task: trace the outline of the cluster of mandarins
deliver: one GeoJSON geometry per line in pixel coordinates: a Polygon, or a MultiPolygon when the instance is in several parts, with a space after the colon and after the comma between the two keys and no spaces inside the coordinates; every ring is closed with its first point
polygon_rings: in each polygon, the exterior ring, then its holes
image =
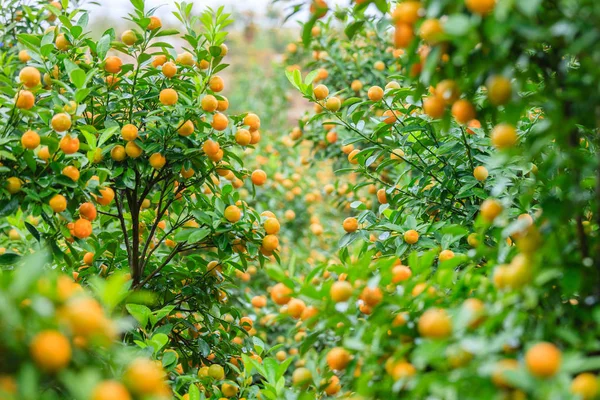
{"type": "MultiPolygon", "coordinates": [[[[60,377],[67,373],[73,373],[82,368],[100,368],[93,387],[89,388],[90,400],[127,400],[150,397],[163,399],[171,398],[171,391],[166,379],[166,374],[160,363],[141,357],[135,357],[115,370],[123,370],[122,375],[115,374],[106,366],[116,362],[113,354],[120,350],[114,341],[118,333],[117,324],[106,313],[102,305],[81,286],[65,275],[56,277],[44,277],[33,283],[33,287],[15,308],[21,314],[20,323],[27,324],[27,335],[19,335],[18,341],[25,341],[29,348],[29,358],[35,365],[46,381],[53,381],[52,391],[59,387],[60,377]],[[42,310],[39,305],[43,303],[46,308],[42,310]]],[[[0,377],[0,397],[4,399],[14,399],[20,393],[26,393],[28,389],[19,387],[27,381],[21,381],[21,369],[26,367],[25,358],[9,368],[15,374],[4,372],[0,377]]],[[[14,337],[0,345],[5,361],[14,358],[16,354],[10,344],[16,339],[14,337]]],[[[23,329],[12,320],[3,330],[3,334],[15,334],[11,329],[23,329]]]]}

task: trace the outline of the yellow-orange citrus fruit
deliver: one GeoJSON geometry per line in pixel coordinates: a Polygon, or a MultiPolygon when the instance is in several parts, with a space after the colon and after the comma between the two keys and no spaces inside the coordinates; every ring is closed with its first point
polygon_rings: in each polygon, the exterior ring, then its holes
{"type": "Polygon", "coordinates": [[[32,88],[40,84],[41,80],[41,75],[39,71],[34,67],[28,66],[20,70],[19,76],[19,80],[24,86],[28,88],[32,88]]]}
{"type": "Polygon", "coordinates": [[[40,143],[40,137],[35,131],[29,130],[22,135],[21,139],[21,143],[23,147],[27,149],[32,150],[38,147],[40,143]]]}
{"type": "Polygon", "coordinates": [[[498,124],[492,131],[491,136],[492,144],[498,149],[504,149],[513,147],[517,143],[518,139],[517,133],[515,128],[508,124],[498,124]]]}
{"type": "Polygon", "coordinates": [[[93,204],[89,202],[86,202],[81,204],[79,208],[79,212],[81,217],[91,221],[95,220],[97,216],[97,212],[96,208],[93,204]]]}
{"type": "Polygon", "coordinates": [[[76,167],[72,166],[67,166],[62,170],[62,174],[68,177],[75,182],[79,180],[80,176],[80,172],[79,171],[76,167]]]}
{"type": "Polygon", "coordinates": [[[329,94],[329,91],[328,87],[322,84],[319,84],[313,89],[313,93],[315,97],[315,99],[320,100],[322,100],[326,99],[329,94]]]}
{"type": "Polygon", "coordinates": [[[252,113],[248,113],[244,118],[243,123],[248,126],[250,131],[256,131],[261,128],[260,127],[260,119],[257,114],[252,113]]]}
{"type": "Polygon", "coordinates": [[[158,29],[162,27],[162,22],[159,17],[154,16],[150,16],[150,21],[147,27],[147,30],[154,30],[158,29]]]}
{"type": "Polygon", "coordinates": [[[166,159],[162,154],[158,153],[155,153],[150,156],[149,161],[150,165],[155,169],[161,169],[166,163],[166,159]]]}
{"type": "Polygon", "coordinates": [[[86,219],[82,218],[79,218],[74,224],[73,233],[74,231],[74,236],[75,236],[80,239],[84,239],[88,237],[92,234],[92,226],[90,221],[86,219]]]}
{"type": "Polygon", "coordinates": [[[347,217],[343,222],[343,228],[347,233],[351,233],[357,231],[359,226],[358,225],[358,221],[356,218],[352,217],[347,217]]]}
{"type": "Polygon", "coordinates": [[[434,45],[440,42],[441,36],[444,32],[443,27],[439,19],[432,18],[426,20],[422,23],[420,27],[419,34],[422,39],[429,44],[434,45]]]}
{"type": "Polygon", "coordinates": [[[452,324],[450,318],[444,309],[434,308],[430,308],[421,315],[418,322],[418,329],[421,336],[429,338],[447,338],[452,332],[452,324]]]}
{"type": "Polygon", "coordinates": [[[168,78],[171,78],[176,75],[177,71],[177,67],[175,63],[171,62],[167,62],[162,65],[162,69],[161,69],[164,76],[168,78]]]}
{"type": "Polygon", "coordinates": [[[47,330],[39,333],[34,337],[30,345],[30,352],[34,361],[42,370],[50,372],[56,372],[64,368],[70,363],[72,354],[71,346],[67,338],[59,332],[54,330],[47,330]]]}
{"type": "Polygon", "coordinates": [[[101,382],[97,385],[94,388],[91,395],[91,400],[131,400],[131,397],[126,387],[121,383],[117,381],[110,380],[106,380],[101,382]]]}
{"type": "Polygon", "coordinates": [[[491,13],[494,9],[496,4],[496,0],[465,0],[465,4],[467,8],[473,13],[481,15],[485,15],[491,13]]]}
{"type": "Polygon", "coordinates": [[[503,209],[502,205],[498,201],[494,199],[487,199],[481,204],[480,211],[482,218],[488,222],[492,222],[495,218],[499,216],[503,209]]]}
{"type": "Polygon", "coordinates": [[[32,108],[34,106],[35,102],[35,98],[32,92],[31,92],[27,90],[21,90],[17,93],[16,97],[15,104],[17,108],[22,109],[28,110],[32,108]]]}
{"type": "Polygon", "coordinates": [[[49,204],[52,210],[56,213],[60,213],[66,210],[67,206],[67,200],[63,195],[57,194],[50,199],[49,204]]]}
{"type": "Polygon", "coordinates": [[[218,106],[218,101],[215,96],[209,94],[205,96],[204,96],[201,101],[201,106],[203,110],[209,112],[213,112],[217,110],[218,106]]]}
{"type": "Polygon", "coordinates": [[[525,353],[525,363],[530,373],[535,376],[545,378],[553,376],[557,373],[560,368],[562,359],[561,351],[553,344],[546,342],[542,342],[534,345],[525,353]]]}
{"type": "Polygon", "coordinates": [[[137,40],[137,36],[134,31],[130,30],[127,30],[122,33],[121,37],[121,41],[125,44],[129,46],[132,46],[137,40]]]}
{"type": "Polygon", "coordinates": [[[483,166],[476,166],[473,172],[473,175],[477,181],[482,181],[486,180],[489,175],[488,170],[483,166]]]}
{"type": "Polygon", "coordinates": [[[382,88],[378,86],[374,86],[370,88],[369,89],[367,94],[370,101],[379,101],[383,98],[384,94],[384,92],[382,88]]]}
{"type": "Polygon", "coordinates": [[[127,141],[131,141],[135,140],[138,136],[138,129],[135,125],[131,124],[125,124],[121,129],[121,134],[123,139],[127,141]]]}
{"type": "Polygon", "coordinates": [[[412,245],[413,244],[417,243],[417,242],[419,238],[419,234],[417,231],[413,230],[407,230],[403,235],[404,241],[407,243],[412,245]]]}
{"type": "Polygon", "coordinates": [[[499,75],[489,77],[486,83],[487,90],[487,94],[488,98],[492,104],[497,106],[505,104],[510,100],[512,93],[511,81],[507,78],[499,75]]]}
{"type": "Polygon", "coordinates": [[[110,56],[105,59],[105,65],[104,67],[105,71],[114,74],[120,73],[122,68],[122,61],[119,57],[115,56],[110,56]]]}
{"type": "Polygon", "coordinates": [[[213,116],[213,121],[212,119],[211,125],[214,129],[218,131],[222,131],[226,129],[229,123],[228,117],[221,113],[216,112],[213,116]]]}
{"type": "Polygon", "coordinates": [[[339,371],[345,370],[351,360],[351,356],[349,352],[345,349],[341,347],[334,347],[327,353],[326,357],[326,361],[330,369],[334,370],[339,371]]]}
{"type": "Polygon", "coordinates": [[[159,95],[159,101],[164,105],[171,106],[176,104],[178,100],[178,96],[177,92],[173,89],[169,88],[166,88],[161,91],[159,95]]]}
{"type": "Polygon", "coordinates": [[[261,186],[265,184],[267,180],[267,175],[263,170],[259,169],[256,170],[251,173],[251,180],[254,185],[261,186]]]}
{"type": "Polygon", "coordinates": [[[458,99],[452,106],[451,112],[456,121],[461,124],[465,124],[475,118],[475,109],[471,102],[465,99],[458,99]]]}
{"type": "Polygon", "coordinates": [[[600,390],[597,377],[591,373],[581,373],[574,378],[571,384],[571,393],[580,396],[584,400],[591,400],[597,397],[600,390]]]}
{"type": "Polygon", "coordinates": [[[333,301],[337,303],[338,302],[344,302],[348,300],[352,296],[353,288],[349,282],[345,281],[337,281],[332,284],[330,291],[330,294],[333,301]]]}
{"type": "Polygon", "coordinates": [[[216,75],[213,75],[209,80],[209,87],[212,91],[217,93],[222,91],[224,88],[224,81],[220,76],[216,75]]]}
{"type": "Polygon", "coordinates": [[[228,221],[233,223],[238,222],[241,218],[241,211],[238,207],[234,205],[229,205],[224,211],[224,215],[225,217],[228,221]]]}
{"type": "Polygon", "coordinates": [[[282,283],[277,283],[272,289],[270,293],[271,298],[276,304],[280,305],[284,305],[288,303],[291,299],[292,290],[286,286],[282,283]]]}
{"type": "Polygon", "coordinates": [[[192,134],[196,128],[191,120],[187,120],[182,124],[179,127],[177,131],[179,135],[184,136],[188,136],[192,134]]]}

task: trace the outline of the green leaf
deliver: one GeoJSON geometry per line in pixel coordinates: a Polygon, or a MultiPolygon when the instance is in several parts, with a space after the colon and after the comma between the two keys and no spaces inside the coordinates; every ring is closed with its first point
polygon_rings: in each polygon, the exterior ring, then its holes
{"type": "Polygon", "coordinates": [[[147,307],[142,305],[132,304],[126,304],[126,308],[129,313],[139,324],[141,328],[145,328],[147,326],[149,318],[151,314],[151,310],[147,307]]]}
{"type": "Polygon", "coordinates": [[[111,37],[108,35],[104,35],[98,42],[97,44],[96,51],[97,54],[100,59],[104,59],[106,55],[110,48],[111,41],[111,37]]]}
{"type": "Polygon", "coordinates": [[[359,30],[364,26],[365,22],[364,20],[359,20],[353,22],[346,27],[344,31],[346,35],[349,39],[352,39],[359,30]]]}
{"type": "Polygon", "coordinates": [[[85,73],[82,69],[78,68],[73,70],[69,73],[70,81],[79,89],[83,87],[85,83],[86,79],[86,75],[85,73]]]}

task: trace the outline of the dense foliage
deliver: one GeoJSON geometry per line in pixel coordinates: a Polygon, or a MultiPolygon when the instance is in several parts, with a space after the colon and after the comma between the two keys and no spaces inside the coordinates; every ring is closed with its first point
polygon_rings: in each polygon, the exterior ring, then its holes
{"type": "Polygon", "coordinates": [[[221,9],[195,14],[190,3],[176,3],[177,30],[163,28],[159,17],[137,0],[129,20],[135,27],[118,34],[111,28],[95,40],[87,33],[88,13],[77,4],[55,3],[30,6],[12,0],[3,29],[0,110],[2,114],[0,227],[4,229],[0,305],[6,318],[0,326],[0,398],[38,398],[117,399],[168,397],[194,399],[436,398],[593,399],[598,397],[600,295],[598,142],[600,59],[599,5],[590,0],[532,1],[362,0],[331,8],[324,0],[274,2],[288,7],[290,19],[307,13],[298,42],[288,44],[283,64],[257,87],[254,68],[228,95],[262,114],[229,115],[223,72],[229,51],[224,30],[232,21],[221,9]],[[280,108],[297,103],[299,94],[314,107],[288,128],[280,108]],[[50,330],[57,349],[44,354],[38,336],[50,330]],[[294,89],[286,93],[284,75],[294,89]]]}

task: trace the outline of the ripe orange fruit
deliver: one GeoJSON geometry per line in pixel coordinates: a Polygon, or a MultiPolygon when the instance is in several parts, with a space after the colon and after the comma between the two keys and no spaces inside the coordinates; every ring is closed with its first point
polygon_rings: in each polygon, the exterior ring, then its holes
{"type": "Polygon", "coordinates": [[[131,400],[131,396],[124,385],[117,381],[110,380],[106,380],[99,383],[92,391],[91,400],[131,400]]]}
{"type": "Polygon", "coordinates": [[[292,375],[292,382],[294,386],[305,386],[309,384],[312,380],[313,379],[312,374],[307,368],[301,367],[296,369],[295,369],[292,375]]]}
{"type": "Polygon", "coordinates": [[[284,305],[288,303],[291,299],[292,290],[286,286],[282,283],[277,283],[272,289],[270,293],[271,299],[278,305],[284,305]]]}
{"type": "Polygon", "coordinates": [[[38,147],[40,143],[40,137],[35,131],[29,130],[22,135],[21,139],[21,143],[23,147],[27,149],[32,150],[38,147]]]}
{"type": "Polygon", "coordinates": [[[243,129],[240,129],[236,132],[235,137],[236,143],[237,143],[242,146],[246,146],[250,144],[252,136],[250,132],[248,130],[241,128],[243,129]]]}
{"type": "Polygon", "coordinates": [[[28,88],[32,88],[40,84],[41,80],[41,75],[39,71],[35,67],[27,66],[22,69],[19,74],[19,80],[24,86],[28,88]]]}
{"type": "Polygon", "coordinates": [[[486,180],[489,175],[488,170],[483,166],[476,166],[473,172],[473,175],[477,181],[482,181],[486,180]]]}
{"type": "Polygon", "coordinates": [[[218,112],[213,115],[213,119],[211,125],[214,129],[218,131],[222,131],[226,129],[228,125],[229,121],[227,117],[223,114],[218,112]]]}
{"type": "Polygon", "coordinates": [[[169,88],[162,90],[159,95],[159,101],[164,105],[171,106],[176,104],[178,100],[178,96],[177,92],[173,89],[169,88]]]}
{"type": "Polygon", "coordinates": [[[331,144],[336,143],[338,139],[338,136],[337,132],[333,131],[329,131],[328,133],[327,131],[326,138],[327,142],[331,144]]]}
{"type": "Polygon", "coordinates": [[[223,96],[220,96],[223,98],[220,100],[218,100],[218,105],[217,110],[221,112],[226,111],[229,107],[229,103],[228,99],[223,96]]]}
{"type": "Polygon", "coordinates": [[[420,16],[420,11],[422,7],[421,3],[418,1],[409,0],[398,3],[393,13],[392,14],[392,18],[395,22],[399,22],[410,25],[414,25],[418,20],[420,16]]]}
{"type": "Polygon", "coordinates": [[[506,388],[510,388],[511,386],[505,376],[505,371],[515,371],[519,368],[519,364],[517,360],[511,359],[503,359],[496,363],[494,370],[491,377],[492,381],[497,387],[506,388]]]}
{"type": "Polygon", "coordinates": [[[251,301],[252,306],[258,308],[262,308],[266,306],[267,304],[267,300],[265,296],[254,296],[251,301]]]}
{"type": "Polygon", "coordinates": [[[22,186],[22,182],[19,178],[15,177],[11,177],[7,178],[5,187],[9,192],[11,194],[15,194],[19,192],[21,190],[22,186]]]}
{"type": "Polygon", "coordinates": [[[241,218],[241,211],[238,207],[234,205],[229,205],[224,211],[224,215],[227,220],[232,223],[238,222],[241,218]]]}
{"type": "Polygon", "coordinates": [[[502,205],[496,200],[492,199],[487,199],[481,204],[480,211],[482,218],[488,222],[491,222],[495,220],[495,218],[499,216],[503,209],[502,205]]]}
{"type": "Polygon", "coordinates": [[[360,152],[360,149],[354,149],[349,153],[347,158],[350,163],[354,165],[358,164],[359,160],[358,160],[357,156],[360,152]]]}
{"type": "Polygon", "coordinates": [[[497,75],[495,76],[491,76],[487,81],[486,85],[488,93],[487,94],[488,98],[492,104],[496,106],[506,104],[510,100],[512,93],[512,89],[510,80],[502,76],[497,75]]]}
{"type": "Polygon", "coordinates": [[[468,100],[464,99],[458,99],[453,105],[451,111],[453,116],[457,122],[461,124],[465,124],[475,118],[475,110],[473,105],[468,100]]]}
{"type": "Polygon", "coordinates": [[[263,239],[262,244],[262,248],[266,250],[267,252],[271,252],[277,249],[279,245],[279,241],[276,235],[266,235],[263,239]]]}
{"type": "Polygon", "coordinates": [[[280,225],[279,221],[275,218],[272,217],[267,219],[264,223],[264,228],[266,233],[269,234],[277,234],[280,230],[280,225]]]}
{"type": "Polygon", "coordinates": [[[329,91],[328,87],[322,84],[318,84],[313,90],[314,95],[316,100],[324,100],[329,95],[329,91]]]}
{"type": "Polygon", "coordinates": [[[338,393],[341,389],[341,385],[338,377],[334,375],[328,380],[328,384],[324,390],[327,395],[332,396],[338,393]]]}
{"type": "Polygon", "coordinates": [[[573,379],[571,386],[571,392],[576,395],[580,396],[584,400],[591,400],[597,397],[600,390],[597,377],[591,373],[581,373],[573,379]]]}
{"type": "Polygon", "coordinates": [[[97,216],[97,212],[96,208],[93,204],[89,202],[86,202],[81,204],[79,208],[79,212],[81,217],[91,221],[95,220],[97,216]]]}
{"type": "Polygon", "coordinates": [[[326,361],[328,365],[331,370],[340,371],[345,370],[351,360],[351,356],[349,352],[345,349],[341,347],[334,347],[327,353],[326,357],[326,361]]]}
{"type": "Polygon", "coordinates": [[[132,46],[137,40],[137,36],[134,31],[130,30],[127,30],[122,33],[121,37],[121,41],[125,44],[129,46],[132,46]]]}
{"type": "Polygon", "coordinates": [[[76,167],[72,166],[67,166],[62,170],[62,174],[68,177],[75,182],[79,180],[80,176],[80,172],[79,171],[76,167]]]}
{"type": "Polygon", "coordinates": [[[111,150],[110,154],[112,159],[119,162],[125,160],[127,156],[124,146],[120,145],[115,145],[111,150]]]}
{"type": "MultiPolygon", "coordinates": [[[[192,168],[187,169],[187,170],[182,166],[180,173],[183,178],[188,179],[192,177],[195,173],[194,169],[192,168]]],[[[189,221],[192,222],[194,221],[189,221]]]]}
{"type": "Polygon", "coordinates": [[[192,134],[194,132],[195,128],[194,123],[190,120],[188,120],[180,126],[177,131],[179,135],[184,136],[188,136],[192,134]]]}
{"type": "Polygon", "coordinates": [[[61,51],[65,51],[70,47],[70,43],[69,41],[64,34],[60,33],[61,34],[58,34],[55,40],[55,45],[57,49],[61,51]]]}
{"type": "Polygon", "coordinates": [[[444,309],[430,308],[421,315],[418,322],[418,329],[421,336],[429,338],[447,338],[452,332],[452,324],[450,318],[444,309]]]}
{"type": "Polygon", "coordinates": [[[358,222],[356,218],[352,217],[347,217],[343,222],[343,229],[348,233],[352,233],[358,230],[358,222]]]}
{"type": "Polygon", "coordinates": [[[457,101],[460,95],[460,91],[456,82],[452,80],[441,80],[435,88],[435,95],[444,101],[448,105],[452,104],[457,101]]]}
{"type": "Polygon", "coordinates": [[[57,132],[64,132],[70,129],[71,127],[71,118],[69,114],[65,113],[59,113],[55,115],[54,115],[51,121],[51,125],[53,129],[57,132]]]}
{"type": "Polygon", "coordinates": [[[161,169],[166,163],[166,159],[162,154],[158,153],[155,153],[150,156],[149,160],[149,164],[155,169],[161,169]]]}
{"type": "Polygon", "coordinates": [[[412,273],[411,269],[408,267],[403,265],[399,265],[392,268],[392,281],[393,283],[397,283],[402,282],[407,280],[411,277],[412,273]]]}
{"type": "Polygon", "coordinates": [[[465,0],[465,4],[467,8],[473,13],[481,15],[485,15],[491,13],[494,9],[496,4],[496,0],[465,0]]]}
{"type": "Polygon", "coordinates": [[[162,27],[162,22],[159,17],[154,16],[150,16],[150,22],[147,27],[147,30],[154,30],[158,29],[162,27]]]}
{"type": "Polygon", "coordinates": [[[56,213],[60,213],[66,210],[67,206],[67,200],[63,195],[57,194],[50,199],[49,204],[52,210],[56,213]]]}
{"type": "Polygon", "coordinates": [[[353,288],[349,282],[345,281],[337,281],[332,284],[330,291],[330,295],[333,301],[337,303],[340,302],[344,302],[348,300],[352,296],[353,288]]]}
{"type": "Polygon", "coordinates": [[[113,201],[115,194],[111,187],[107,187],[105,188],[99,189],[100,194],[101,195],[96,197],[96,201],[100,204],[103,205],[107,205],[109,204],[113,201]]]}
{"type": "Polygon", "coordinates": [[[204,111],[210,112],[214,112],[218,107],[218,101],[215,96],[209,94],[205,96],[204,96],[201,101],[201,106],[204,111]]]}
{"type": "Polygon", "coordinates": [[[60,149],[66,154],[71,154],[76,153],[79,149],[80,143],[78,138],[76,137],[72,137],[68,134],[67,134],[60,140],[59,145],[60,149]]]}
{"type": "Polygon", "coordinates": [[[166,62],[166,63],[162,65],[162,72],[165,77],[170,78],[171,78],[176,75],[177,71],[177,67],[174,63],[170,62],[166,62]]]}
{"type": "Polygon", "coordinates": [[[33,107],[35,103],[35,99],[34,94],[27,90],[20,90],[17,94],[15,101],[16,108],[28,110],[32,108],[33,107]]]}
{"type": "Polygon", "coordinates": [[[122,67],[123,63],[121,59],[119,57],[115,56],[110,56],[105,59],[105,63],[104,67],[105,71],[113,74],[117,74],[121,72],[122,67]]]}
{"type": "Polygon", "coordinates": [[[240,325],[244,330],[249,331],[252,329],[253,323],[252,319],[248,317],[242,317],[240,320],[240,325]]]}
{"type": "Polygon", "coordinates": [[[127,142],[125,147],[125,151],[128,156],[132,158],[136,158],[142,155],[143,151],[141,147],[137,145],[138,144],[134,141],[131,141],[127,142]]]}
{"type": "Polygon", "coordinates": [[[419,238],[419,234],[417,231],[413,230],[407,230],[403,235],[404,241],[407,243],[412,245],[413,244],[417,243],[417,242],[419,238]]]}
{"type": "Polygon", "coordinates": [[[95,254],[91,252],[86,252],[83,257],[83,262],[87,265],[92,265],[94,260],[95,254]]]}
{"type": "Polygon", "coordinates": [[[31,57],[27,51],[28,50],[21,50],[18,55],[19,60],[23,63],[25,63],[31,60],[31,57]]]}
{"type": "Polygon", "coordinates": [[[255,186],[261,186],[265,184],[267,180],[267,175],[263,170],[260,169],[254,170],[251,175],[251,180],[255,186]]]}
{"type": "Polygon", "coordinates": [[[86,219],[82,218],[80,218],[75,222],[73,230],[75,236],[80,239],[84,239],[88,237],[92,234],[92,226],[90,221],[86,219]]]}
{"type": "Polygon", "coordinates": [[[379,71],[383,71],[384,70],[386,66],[384,62],[382,61],[376,61],[374,64],[374,68],[379,71]]]}
{"type": "Polygon", "coordinates": [[[368,94],[367,92],[368,98],[372,101],[379,101],[383,98],[384,94],[384,92],[382,88],[378,86],[374,86],[370,88],[369,87],[368,94]]]}
{"type": "Polygon", "coordinates": [[[439,257],[439,261],[442,262],[452,259],[455,255],[453,251],[449,250],[444,250],[440,252],[439,257]]]}
{"type": "Polygon", "coordinates": [[[411,43],[415,37],[413,27],[405,23],[399,22],[395,24],[394,37],[394,44],[395,48],[399,49],[403,49],[408,47],[411,43]]]}
{"type": "Polygon", "coordinates": [[[391,154],[390,155],[390,159],[394,160],[398,160],[403,161],[403,157],[405,157],[405,153],[402,149],[398,148],[394,149],[393,149],[391,154]]]}
{"type": "Polygon", "coordinates": [[[193,66],[195,62],[192,54],[186,51],[183,52],[177,55],[176,60],[177,63],[182,65],[189,66],[193,66]]]}
{"type": "Polygon", "coordinates": [[[131,124],[125,124],[121,129],[121,135],[123,139],[127,141],[131,141],[135,140],[138,136],[138,129],[135,125],[131,124]]]}
{"type": "Polygon", "coordinates": [[[384,188],[382,188],[378,190],[376,194],[378,200],[380,204],[386,204],[388,203],[386,191],[384,188]]]}
{"type": "Polygon", "coordinates": [[[261,128],[260,127],[260,119],[256,114],[252,113],[248,113],[244,118],[243,123],[248,126],[250,131],[256,131],[261,128]]]}
{"type": "Polygon", "coordinates": [[[363,289],[361,293],[360,298],[367,306],[373,307],[380,303],[383,298],[383,294],[380,288],[376,287],[372,288],[368,286],[363,289]]]}
{"type": "Polygon", "coordinates": [[[341,106],[341,102],[340,98],[336,97],[330,97],[327,101],[325,105],[328,110],[334,112],[336,112],[340,110],[341,106]]]}
{"type": "Polygon", "coordinates": [[[517,133],[515,128],[508,124],[499,124],[492,129],[491,137],[492,143],[496,148],[501,150],[512,147],[517,143],[518,139],[517,133]]]}
{"type": "Polygon", "coordinates": [[[146,359],[138,358],[131,363],[125,372],[123,378],[128,388],[136,395],[150,395],[160,393],[164,386],[165,374],[161,366],[153,361],[146,359]]]}
{"type": "Polygon", "coordinates": [[[203,146],[203,150],[208,156],[217,154],[220,150],[220,144],[217,142],[212,140],[212,139],[208,139],[204,142],[203,146]]]}
{"type": "Polygon", "coordinates": [[[35,363],[43,370],[49,372],[56,372],[64,368],[70,363],[72,353],[71,346],[67,338],[61,333],[55,330],[45,330],[37,334],[33,339],[30,345],[30,353],[35,363]]]}
{"type": "Polygon", "coordinates": [[[398,119],[399,113],[400,115],[399,111],[395,110],[394,111],[390,110],[386,110],[383,114],[384,117],[387,117],[382,121],[385,123],[389,125],[394,124],[398,119]]]}
{"type": "Polygon", "coordinates": [[[421,25],[419,32],[420,37],[429,44],[434,45],[440,42],[440,38],[444,31],[443,27],[439,19],[432,18],[424,21],[421,25]]]}
{"type": "Polygon", "coordinates": [[[167,60],[167,59],[166,55],[164,55],[160,54],[160,55],[155,56],[152,62],[153,67],[157,68],[158,67],[163,65],[167,60]]]}
{"type": "Polygon", "coordinates": [[[224,81],[220,76],[216,75],[213,75],[209,80],[209,87],[212,91],[217,93],[222,91],[224,88],[224,81]]]}
{"type": "Polygon", "coordinates": [[[437,96],[428,96],[423,101],[423,111],[433,119],[437,119],[441,118],[444,114],[445,105],[443,99],[437,96]]]}
{"type": "Polygon", "coordinates": [[[557,373],[560,368],[562,358],[561,351],[553,344],[546,342],[542,342],[535,345],[528,350],[525,355],[525,364],[530,373],[535,376],[545,378],[553,376],[557,373]]]}
{"type": "Polygon", "coordinates": [[[305,302],[299,299],[293,298],[288,302],[287,307],[287,312],[291,317],[295,319],[299,319],[304,311],[306,307],[305,302]]]}
{"type": "Polygon", "coordinates": [[[363,87],[363,85],[361,81],[359,80],[355,80],[351,83],[351,87],[352,91],[357,92],[359,92],[363,87]]]}

